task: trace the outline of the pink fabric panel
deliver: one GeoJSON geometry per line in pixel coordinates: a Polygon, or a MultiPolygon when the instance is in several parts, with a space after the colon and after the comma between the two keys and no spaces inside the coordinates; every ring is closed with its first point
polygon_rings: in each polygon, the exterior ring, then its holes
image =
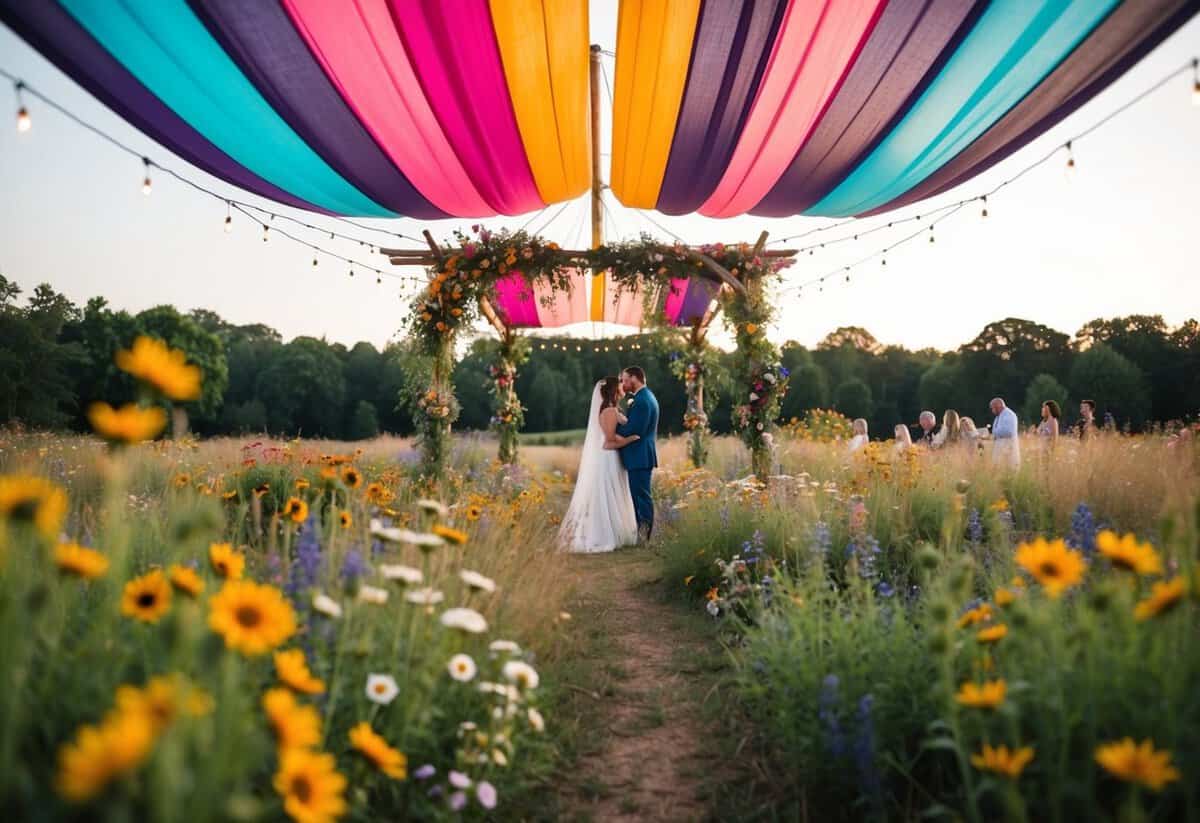
{"type": "Polygon", "coordinates": [[[489,205],[502,214],[518,214],[539,209],[545,205],[537,190],[516,124],[487,0],[389,0],[392,16],[423,89],[443,129],[467,173],[489,205]]]}
{"type": "Polygon", "coordinates": [[[886,0],[791,0],[760,88],[729,165],[715,191],[698,211],[710,217],[730,217],[750,210],[770,191],[803,145],[840,86],[886,4],[886,0]]]}
{"type": "Polygon", "coordinates": [[[643,291],[639,289],[634,291],[624,290],[618,291],[615,285],[610,283],[607,288],[604,309],[604,321],[609,323],[640,328],[642,324],[645,304],[643,291]]]}
{"type": "Polygon", "coordinates": [[[572,289],[568,292],[554,291],[542,280],[535,281],[534,286],[535,303],[541,327],[549,328],[560,327],[576,323],[584,322],[589,319],[589,305],[586,288],[591,273],[580,271],[572,275],[572,289]],[[550,302],[544,302],[549,296],[550,302]]]}
{"type": "Polygon", "coordinates": [[[521,273],[514,271],[496,282],[497,310],[508,326],[525,328],[540,326],[534,291],[521,273]]]}
{"type": "Polygon", "coordinates": [[[410,181],[432,203],[449,214],[465,217],[493,216],[497,212],[483,199],[456,155],[423,92],[394,25],[385,0],[347,0],[338,4],[322,0],[282,0],[283,6],[312,53],[365,128],[410,181]]]}
{"type": "Polygon", "coordinates": [[[686,279],[672,279],[664,303],[664,313],[667,319],[673,324],[677,323],[678,318],[683,309],[690,281],[686,279]]]}

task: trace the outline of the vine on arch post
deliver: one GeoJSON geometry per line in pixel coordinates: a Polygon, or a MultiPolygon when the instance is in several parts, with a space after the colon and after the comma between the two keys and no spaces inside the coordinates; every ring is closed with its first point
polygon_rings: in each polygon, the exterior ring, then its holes
{"type": "Polygon", "coordinates": [[[681,342],[681,351],[673,354],[670,363],[673,375],[685,383],[686,403],[683,425],[688,434],[688,455],[693,467],[700,468],[707,464],[711,435],[707,410],[714,404],[716,397],[711,391],[706,394],[706,378],[711,375],[715,365],[715,351],[707,342],[702,327],[697,323],[681,342]]]}
{"type": "Polygon", "coordinates": [[[495,361],[489,366],[490,388],[494,404],[490,427],[497,432],[499,440],[498,458],[501,463],[512,464],[517,462],[518,450],[518,434],[524,423],[524,408],[516,392],[515,383],[519,367],[529,359],[529,342],[510,329],[501,338],[497,347],[495,361]]]}

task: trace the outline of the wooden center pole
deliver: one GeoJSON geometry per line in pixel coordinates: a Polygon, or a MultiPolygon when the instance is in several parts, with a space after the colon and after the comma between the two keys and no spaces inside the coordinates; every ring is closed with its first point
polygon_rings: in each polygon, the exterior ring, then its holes
{"type": "MultiPolygon", "coordinates": [[[[592,174],[591,197],[591,249],[598,248],[603,242],[603,217],[601,196],[603,189],[601,174],[601,123],[600,116],[601,46],[593,44],[590,49],[590,123],[592,174]]],[[[605,284],[604,272],[593,271],[591,308],[590,313],[592,321],[602,321],[604,316],[605,284]]]]}

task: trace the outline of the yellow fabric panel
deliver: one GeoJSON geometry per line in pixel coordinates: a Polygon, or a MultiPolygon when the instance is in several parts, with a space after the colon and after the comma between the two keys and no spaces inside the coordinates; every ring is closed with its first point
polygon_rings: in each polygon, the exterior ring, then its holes
{"type": "Polygon", "coordinates": [[[654,208],[660,191],[685,86],[701,0],[621,0],[619,12],[613,126],[612,190],[627,207],[654,208]]]}
{"type": "Polygon", "coordinates": [[[590,162],[588,0],[490,0],[490,9],[510,96],[521,137],[539,194],[547,204],[577,197],[591,185],[590,162]]]}

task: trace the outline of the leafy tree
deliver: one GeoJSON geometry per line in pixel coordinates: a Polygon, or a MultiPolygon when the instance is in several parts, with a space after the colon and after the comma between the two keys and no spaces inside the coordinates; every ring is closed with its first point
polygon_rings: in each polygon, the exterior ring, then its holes
{"type": "Polygon", "coordinates": [[[975,339],[960,348],[966,401],[958,400],[966,408],[983,408],[993,396],[1003,397],[1009,405],[1019,409],[1030,375],[1045,373],[1061,379],[1069,372],[1072,353],[1067,335],[1040,324],[1016,318],[1008,318],[987,325],[975,339]]]}
{"type": "MultiPolygon", "coordinates": [[[[567,404],[570,392],[568,380],[561,372],[552,367],[545,367],[537,370],[528,391],[523,397],[527,407],[526,420],[530,431],[551,431],[567,427],[562,425],[568,416],[563,407],[567,404]]],[[[573,428],[580,428],[580,422],[586,424],[586,409],[575,421],[573,428]]],[[[588,405],[592,392],[588,391],[588,405]]]]}
{"type": "Polygon", "coordinates": [[[0,275],[0,422],[18,421],[37,428],[49,428],[63,426],[70,417],[63,411],[75,402],[69,370],[81,355],[79,347],[58,345],[55,336],[70,313],[47,286],[39,286],[27,310],[14,304],[20,293],[19,287],[0,275]]]}
{"type": "MultiPolygon", "coordinates": [[[[944,410],[949,408],[964,409],[969,408],[964,402],[963,379],[963,366],[957,355],[951,353],[924,371],[919,379],[918,392],[918,410],[944,410]]],[[[916,414],[906,419],[916,421],[916,414]]]]}
{"type": "Polygon", "coordinates": [[[872,396],[870,388],[865,382],[857,378],[853,378],[838,385],[835,391],[834,400],[834,407],[845,416],[852,418],[870,418],[874,409],[872,396]]]}
{"type": "MultiPolygon", "coordinates": [[[[1031,381],[1025,393],[1026,400],[1021,410],[1021,421],[1027,425],[1034,425],[1041,420],[1041,407],[1046,401],[1053,400],[1057,402],[1065,416],[1071,412],[1068,403],[1068,391],[1061,383],[1052,376],[1047,374],[1039,374],[1031,381]]],[[[1065,419],[1059,422],[1065,429],[1066,423],[1065,419]]]]}
{"type": "Polygon", "coordinates": [[[324,341],[309,337],[299,337],[280,348],[259,376],[256,392],[266,407],[268,427],[272,433],[310,436],[338,437],[342,432],[342,412],[346,390],[341,361],[324,341]]]}
{"type": "Polygon", "coordinates": [[[374,405],[366,400],[359,400],[350,421],[346,437],[351,440],[361,440],[373,438],[379,434],[379,429],[377,413],[374,405]]]}
{"type": "Polygon", "coordinates": [[[1150,398],[1146,388],[1144,375],[1136,365],[1106,344],[1096,344],[1078,356],[1070,372],[1069,386],[1073,396],[1082,399],[1094,399],[1097,404],[1097,418],[1102,420],[1105,413],[1112,414],[1119,425],[1129,424],[1136,428],[1144,424],[1150,409],[1150,398]]]}

